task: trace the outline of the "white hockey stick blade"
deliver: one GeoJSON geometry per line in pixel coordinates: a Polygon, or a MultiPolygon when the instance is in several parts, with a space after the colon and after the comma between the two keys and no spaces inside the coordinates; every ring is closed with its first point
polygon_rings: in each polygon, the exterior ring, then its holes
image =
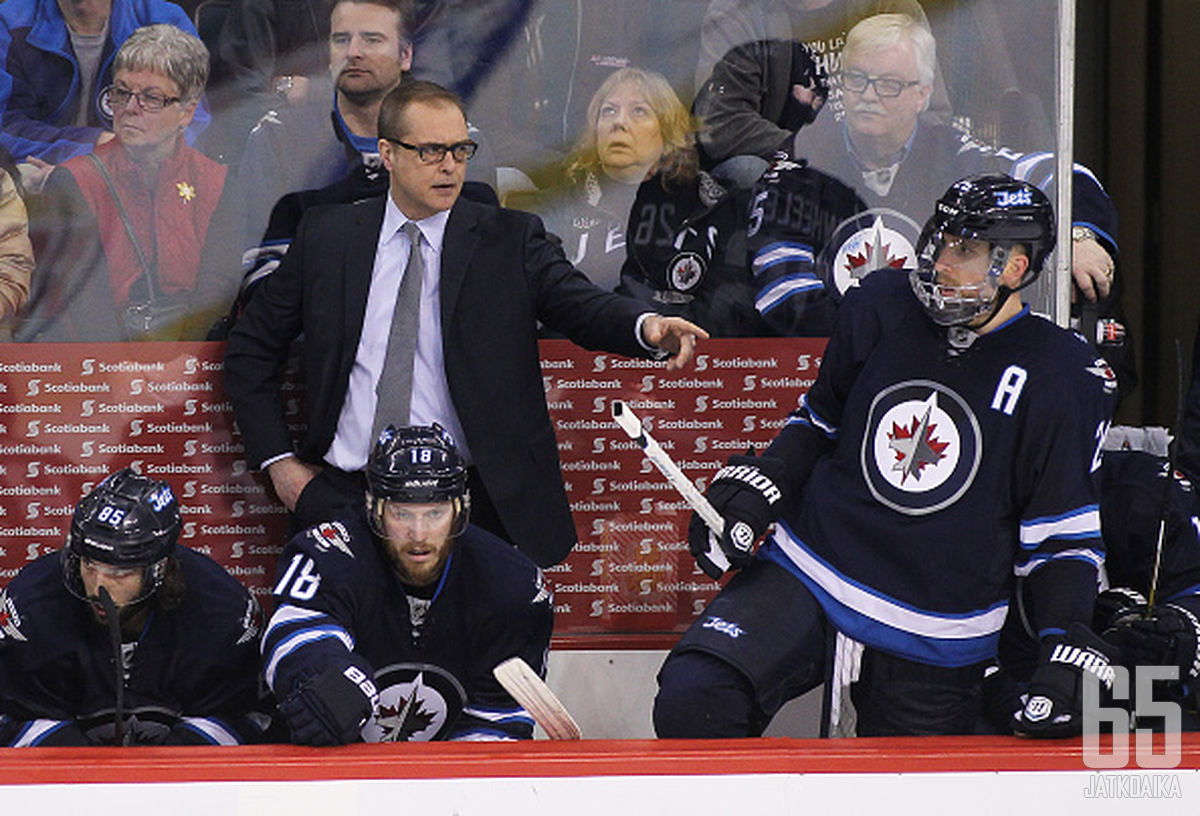
{"type": "MultiPolygon", "coordinates": [[[[724,519],[654,439],[643,428],[640,420],[622,400],[612,400],[611,405],[612,416],[617,423],[642,449],[644,454],[676,489],[688,504],[701,517],[718,540],[724,530],[724,519]]],[[[716,579],[729,569],[730,563],[715,539],[710,535],[710,547],[703,557],[710,563],[712,570],[701,564],[706,574],[716,579]]]]}
{"type": "Polygon", "coordinates": [[[516,702],[523,706],[551,740],[579,740],[582,735],[579,727],[564,705],[530,666],[521,657],[513,657],[498,664],[493,670],[494,676],[516,702]]]}

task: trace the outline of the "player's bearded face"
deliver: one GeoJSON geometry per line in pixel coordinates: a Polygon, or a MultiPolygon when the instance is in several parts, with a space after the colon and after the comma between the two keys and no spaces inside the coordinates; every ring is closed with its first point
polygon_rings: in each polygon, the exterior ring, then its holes
{"type": "Polygon", "coordinates": [[[99,599],[99,588],[103,585],[108,591],[116,607],[122,611],[142,595],[144,568],[120,568],[83,558],[80,562],[80,572],[92,612],[100,622],[104,622],[106,618],[103,606],[99,599]]]}
{"type": "MultiPolygon", "coordinates": [[[[956,236],[947,236],[934,264],[937,285],[943,297],[950,299],[976,299],[989,301],[994,297],[996,290],[995,282],[989,274],[992,261],[990,244],[986,241],[956,236]]],[[[978,322],[987,318],[984,314],[978,322]]]]}
{"type": "Polygon", "coordinates": [[[455,511],[453,503],[448,501],[435,503],[410,503],[388,502],[383,513],[387,552],[402,582],[408,585],[418,587],[428,586],[438,580],[450,555],[453,541],[450,534],[454,523],[455,511]]]}

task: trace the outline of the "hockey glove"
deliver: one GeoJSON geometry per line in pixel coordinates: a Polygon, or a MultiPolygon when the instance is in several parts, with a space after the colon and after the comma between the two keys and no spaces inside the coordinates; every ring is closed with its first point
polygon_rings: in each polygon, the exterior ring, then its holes
{"type": "Polygon", "coordinates": [[[1156,606],[1148,619],[1144,614],[1144,608],[1131,610],[1115,617],[1103,634],[1104,639],[1121,649],[1130,665],[1178,666],[1181,680],[1200,676],[1200,623],[1188,609],[1172,604],[1156,606]]]}
{"type": "MultiPolygon", "coordinates": [[[[705,496],[725,521],[724,532],[717,542],[733,568],[743,568],[751,562],[755,544],[778,514],[783,496],[778,485],[784,469],[783,462],[777,458],[736,455],[730,458],[726,466],[716,473],[705,496]]],[[[705,555],[717,538],[698,514],[693,513],[689,526],[689,549],[702,568],[711,576],[712,566],[705,555]]]]}
{"type": "Polygon", "coordinates": [[[1129,587],[1118,587],[1105,590],[1098,595],[1093,607],[1092,631],[1097,632],[1104,632],[1111,627],[1118,618],[1130,613],[1144,614],[1147,604],[1147,599],[1139,592],[1129,587]]]}
{"type": "Polygon", "coordinates": [[[990,722],[1000,733],[1007,734],[1012,733],[1019,718],[1028,696],[1023,684],[1019,683],[1010,671],[993,662],[985,668],[982,689],[984,712],[990,722]]]}
{"type": "Polygon", "coordinates": [[[1015,733],[1020,736],[1043,738],[1058,738],[1076,736],[1082,732],[1083,685],[1087,674],[1093,675],[1099,680],[1101,701],[1110,701],[1114,674],[1110,663],[1119,661],[1119,652],[1081,623],[1072,623],[1064,636],[1051,636],[1043,641],[1037,667],[1030,681],[1027,700],[1016,721],[1015,733]]]}
{"type": "Polygon", "coordinates": [[[293,743],[314,746],[341,745],[359,740],[361,729],[373,712],[378,701],[378,694],[372,679],[356,665],[331,667],[301,683],[290,695],[279,704],[279,710],[290,727],[293,743]]]}

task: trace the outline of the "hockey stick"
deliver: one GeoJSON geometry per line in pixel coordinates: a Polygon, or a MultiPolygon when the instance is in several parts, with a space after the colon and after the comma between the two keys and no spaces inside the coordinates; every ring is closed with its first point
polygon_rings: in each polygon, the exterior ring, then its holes
{"type": "MultiPolygon", "coordinates": [[[[644,454],[676,489],[690,506],[701,518],[719,540],[724,531],[724,519],[654,439],[643,428],[640,420],[622,400],[613,400],[611,404],[612,416],[617,423],[642,449],[644,454]]],[[[697,556],[697,562],[705,573],[716,581],[731,567],[718,542],[711,537],[708,552],[697,556]]]]}
{"type": "Polygon", "coordinates": [[[514,700],[526,709],[537,724],[541,726],[551,740],[579,740],[582,736],[578,725],[562,703],[531,667],[521,657],[512,657],[498,664],[493,670],[493,674],[504,689],[512,696],[514,700]]]}
{"type": "Polygon", "coordinates": [[[1177,366],[1177,407],[1174,430],[1176,437],[1168,447],[1167,468],[1166,476],[1160,503],[1155,555],[1147,599],[1146,611],[1144,616],[1147,620],[1152,617],[1156,599],[1167,518],[1170,502],[1170,489],[1173,482],[1177,448],[1179,444],[1178,437],[1182,431],[1185,395],[1182,352],[1180,342],[1177,337],[1174,342],[1177,366]]]}
{"type": "Polygon", "coordinates": [[[116,699],[114,717],[114,745],[122,746],[126,744],[125,739],[123,719],[124,697],[124,663],[122,658],[120,622],[115,604],[107,588],[102,585],[98,587],[99,600],[104,609],[110,635],[115,667],[116,699]]]}

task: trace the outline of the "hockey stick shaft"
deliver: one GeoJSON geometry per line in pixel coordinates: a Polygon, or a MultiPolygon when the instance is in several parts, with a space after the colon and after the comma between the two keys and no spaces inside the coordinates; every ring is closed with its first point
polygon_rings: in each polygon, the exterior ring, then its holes
{"type": "MultiPolygon", "coordinates": [[[[1155,554],[1147,600],[1145,617],[1149,619],[1152,615],[1156,600],[1167,520],[1170,504],[1170,491],[1173,480],[1178,443],[1177,439],[1168,446],[1167,469],[1163,491],[1160,501],[1159,516],[1155,554]]],[[[1177,388],[1177,399],[1174,431],[1177,438],[1182,433],[1185,393],[1182,351],[1180,342],[1177,337],[1174,341],[1176,358],[1177,388]]]]}
{"type": "Polygon", "coordinates": [[[115,670],[116,695],[114,717],[114,745],[125,745],[124,732],[124,665],[122,656],[120,623],[117,609],[113,600],[106,587],[99,585],[97,594],[105,613],[106,621],[110,634],[115,670]]]}
{"type": "Polygon", "coordinates": [[[515,701],[525,709],[551,740],[578,740],[582,736],[578,725],[562,703],[532,668],[521,657],[512,657],[498,664],[493,670],[493,675],[515,701]]]}
{"type": "MultiPolygon", "coordinates": [[[[701,518],[718,539],[724,532],[724,519],[651,435],[645,431],[640,420],[622,400],[613,400],[611,404],[612,416],[623,431],[641,447],[646,458],[653,463],[668,481],[677,490],[687,503],[701,518]]],[[[722,573],[729,569],[729,561],[716,542],[711,542],[706,558],[722,573]]]]}

